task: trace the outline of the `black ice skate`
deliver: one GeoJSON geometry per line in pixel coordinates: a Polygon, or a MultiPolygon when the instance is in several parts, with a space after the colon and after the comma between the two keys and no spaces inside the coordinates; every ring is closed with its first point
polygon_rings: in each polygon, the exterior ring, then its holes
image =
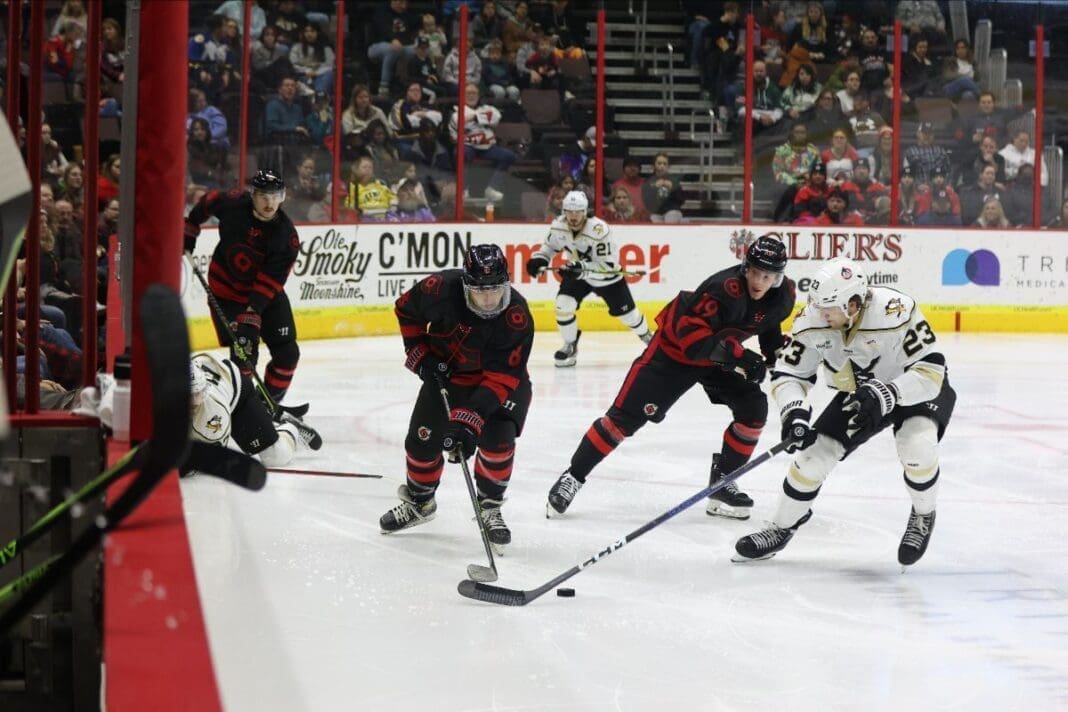
{"type": "Polygon", "coordinates": [[[772,523],[769,527],[753,534],[740,538],[736,544],[736,554],[732,557],[732,561],[742,563],[770,558],[783,549],[791,539],[797,529],[811,518],[811,509],[793,525],[787,528],[781,528],[772,523]]]}
{"type": "Polygon", "coordinates": [[[554,362],[556,367],[567,367],[574,366],[577,360],[577,345],[582,332],[581,330],[577,332],[575,341],[565,343],[560,350],[556,351],[554,355],[554,362]]]}
{"type": "Polygon", "coordinates": [[[380,525],[383,535],[422,524],[433,519],[436,513],[436,503],[433,497],[422,503],[413,500],[407,485],[401,485],[398,489],[398,495],[402,502],[380,517],[380,525]]]}
{"type": "Polygon", "coordinates": [[[908,566],[917,562],[924,554],[928,545],[935,523],[935,510],[925,515],[918,514],[912,508],[906,529],[898,549],[898,562],[904,566],[908,566]]]}
{"type": "Polygon", "coordinates": [[[500,547],[511,543],[511,533],[502,516],[501,507],[503,500],[496,500],[485,497],[479,497],[480,516],[486,530],[487,536],[497,553],[501,553],[500,547]]]}
{"type": "Polygon", "coordinates": [[[283,412],[281,416],[281,422],[292,424],[297,430],[304,446],[312,450],[319,450],[322,446],[322,438],[316,430],[305,423],[300,418],[296,417],[289,413],[283,412]]]}
{"type": "MultiPolygon", "coordinates": [[[[744,520],[749,518],[754,502],[749,496],[738,488],[736,482],[731,482],[724,487],[709,496],[705,514],[712,516],[719,516],[744,520]]],[[[714,454],[710,474],[710,487],[715,485],[722,477],[719,467],[720,454],[714,454]]]]}
{"type": "Polygon", "coordinates": [[[572,476],[569,469],[562,474],[550,489],[546,510],[546,517],[550,518],[554,513],[563,514],[567,509],[583,485],[581,481],[572,476]]]}

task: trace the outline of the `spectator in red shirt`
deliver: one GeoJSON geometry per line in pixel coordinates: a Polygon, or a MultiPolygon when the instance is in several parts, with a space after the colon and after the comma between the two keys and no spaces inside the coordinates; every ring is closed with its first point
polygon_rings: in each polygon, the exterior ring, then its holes
{"type": "Polygon", "coordinates": [[[826,206],[826,200],[830,193],[830,188],[827,183],[827,172],[826,165],[822,162],[815,162],[810,170],[805,184],[796,194],[793,205],[793,224],[812,224],[815,218],[821,214],[826,206]]]}
{"type": "Polygon", "coordinates": [[[637,157],[626,157],[623,163],[623,175],[611,185],[613,196],[617,188],[623,188],[630,194],[631,202],[636,209],[644,212],[645,208],[642,197],[642,186],[645,180],[640,176],[641,162],[637,157]]]}
{"type": "Polygon", "coordinates": [[[961,204],[959,195],[952,187],[948,185],[945,170],[941,167],[937,167],[932,173],[930,185],[922,187],[916,196],[915,209],[916,216],[918,217],[931,210],[932,198],[936,195],[944,192],[950,202],[952,214],[959,217],[961,213],[961,204]]]}
{"type": "Polygon", "coordinates": [[[73,79],[72,75],[74,67],[76,50],[80,45],[85,30],[76,22],[69,19],[61,28],[59,33],[49,39],[44,45],[45,67],[46,71],[65,81],[73,79]]]}
{"type": "Polygon", "coordinates": [[[834,188],[828,196],[825,209],[815,221],[815,225],[864,225],[863,218],[855,211],[849,210],[849,192],[840,188],[834,188]]]}
{"type": "Polygon", "coordinates": [[[102,210],[110,201],[119,198],[120,162],[120,154],[111,154],[101,167],[101,172],[97,179],[97,188],[98,210],[102,210]]]}
{"type": "Polygon", "coordinates": [[[634,205],[630,191],[624,186],[619,185],[612,190],[611,202],[605,208],[605,218],[610,224],[621,223],[641,223],[650,221],[649,215],[645,209],[634,205]]]}
{"type": "Polygon", "coordinates": [[[857,211],[866,219],[873,217],[877,213],[876,202],[880,196],[889,196],[889,188],[882,183],[871,178],[870,161],[866,158],[859,158],[854,165],[852,180],[846,182],[840,187],[850,192],[852,204],[857,211]]]}

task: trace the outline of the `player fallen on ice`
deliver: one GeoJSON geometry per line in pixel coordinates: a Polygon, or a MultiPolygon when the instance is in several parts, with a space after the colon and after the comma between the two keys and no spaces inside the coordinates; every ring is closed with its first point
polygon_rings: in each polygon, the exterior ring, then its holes
{"type": "Polygon", "coordinates": [[[466,252],[463,269],[447,269],[424,278],[397,299],[395,307],[406,354],[405,366],[423,380],[412,412],[405,442],[407,472],[406,483],[397,490],[402,502],[383,515],[379,521],[383,534],[425,523],[436,515],[435,493],[443,471],[445,442],[458,443],[459,454],[466,459],[475,454],[474,476],[480,511],[490,542],[499,546],[511,542],[511,533],[500,512],[513,467],[515,440],[521,433],[531,399],[531,387],[527,367],[535,325],[525,299],[511,286],[505,256],[495,244],[472,245],[466,252]],[[442,383],[447,389],[451,412],[445,417],[440,391],[442,383]]]}
{"type": "Polygon", "coordinates": [[[636,306],[628,286],[621,273],[616,250],[610,237],[610,226],[598,217],[587,217],[588,199],[583,191],[571,191],[564,197],[561,215],[552,221],[544,243],[527,262],[526,271],[534,279],[547,270],[556,253],[566,250],[570,259],[561,270],[562,280],[555,302],[555,316],[564,344],[554,355],[554,364],[560,368],[576,365],[577,345],[581,333],[578,329],[576,313],[584,299],[592,292],[602,298],[608,306],[609,314],[616,317],[646,344],[653,338],[644,315],[636,306]]]}
{"type": "MultiPolygon", "coordinates": [[[[695,384],[701,385],[711,403],[728,406],[733,418],[723,434],[721,453],[714,455],[710,473],[710,484],[749,461],[767,418],[767,398],[760,386],[783,340],[781,322],[789,316],[795,305],[795,284],[784,275],[788,252],[780,240],[762,235],[749,246],[742,264],[716,272],[692,291],[682,291],[656,317],[658,329],[643,353],[634,361],[611,408],[590,426],[572,457],[570,466],[549,489],[546,516],[565,512],[595,466],[647,422],[660,423],[674,403],[695,384]],[[758,336],[761,353],[745,348],[742,343],[751,336],[758,336]]],[[[710,496],[706,511],[710,515],[747,519],[753,500],[732,482],[710,496]]]]}
{"type": "Polygon", "coordinates": [[[784,441],[799,424],[804,433],[788,451],[799,452],[787,471],[777,509],[768,527],[737,540],[734,562],[767,559],[783,549],[799,527],[812,517],[812,504],[833,468],[880,431],[891,426],[912,506],[898,552],[899,564],[912,565],[925,554],[934,525],[939,473],[938,445],[952,414],[957,395],[948,383],[945,357],[939,350],[934,332],[912,297],[887,287],[869,286],[861,267],[841,257],[822,265],[813,276],[808,305],[794,321],[790,340],[781,352],[771,379],[771,391],[779,407],[784,441]],[[823,363],[829,386],[838,392],[811,426],[811,410],[805,400],[823,363]]]}

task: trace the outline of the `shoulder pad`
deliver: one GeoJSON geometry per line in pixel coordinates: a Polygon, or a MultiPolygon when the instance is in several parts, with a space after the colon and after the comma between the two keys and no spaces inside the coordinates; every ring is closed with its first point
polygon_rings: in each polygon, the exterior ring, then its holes
{"type": "Polygon", "coordinates": [[[609,225],[604,221],[598,218],[594,217],[588,219],[583,229],[583,233],[595,241],[604,240],[608,235],[610,231],[609,225]]]}
{"type": "Polygon", "coordinates": [[[871,287],[871,299],[865,312],[860,328],[878,330],[895,328],[909,322],[911,318],[916,305],[913,299],[904,293],[885,287],[871,287]]]}

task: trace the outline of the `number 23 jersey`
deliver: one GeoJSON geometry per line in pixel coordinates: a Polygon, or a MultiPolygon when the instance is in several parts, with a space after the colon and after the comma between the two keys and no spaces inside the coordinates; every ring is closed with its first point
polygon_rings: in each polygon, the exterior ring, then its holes
{"type": "Polygon", "coordinates": [[[946,377],[945,358],[939,351],[935,334],[914,300],[901,292],[885,287],[870,287],[871,297],[858,321],[848,330],[830,328],[819,316],[819,310],[808,305],[795,319],[788,343],[782,347],[772,377],[772,392],[780,408],[803,398],[816,379],[816,373],[821,363],[826,367],[828,387],[851,394],[865,380],[873,378],[895,385],[900,395],[898,402],[902,405],[913,405],[936,398],[946,377]]]}

